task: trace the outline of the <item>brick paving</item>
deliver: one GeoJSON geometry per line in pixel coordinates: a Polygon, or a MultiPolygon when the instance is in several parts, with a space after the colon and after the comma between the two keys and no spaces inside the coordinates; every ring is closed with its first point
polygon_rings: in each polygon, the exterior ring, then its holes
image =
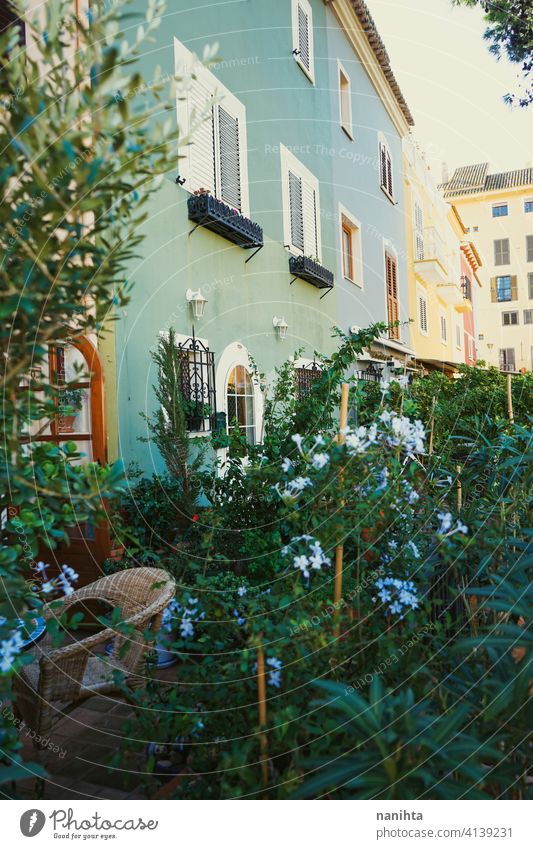
{"type": "MultiPolygon", "coordinates": [[[[48,751],[44,753],[44,761],[48,774],[44,789],[44,799],[142,799],[147,798],[139,773],[144,769],[143,757],[139,756],[126,764],[123,759],[118,768],[111,768],[109,764],[125,733],[124,724],[133,712],[131,707],[113,697],[97,696],[82,703],[54,726],[50,738],[51,743],[61,751],[48,751]]],[[[38,790],[35,779],[30,778],[23,781],[18,781],[13,789],[3,788],[4,792],[15,798],[37,798],[38,790]]],[[[25,761],[37,761],[37,757],[30,738],[23,730],[20,736],[23,746],[22,755],[25,761]]],[[[172,681],[176,679],[176,667],[157,674],[162,680],[172,681]]]]}

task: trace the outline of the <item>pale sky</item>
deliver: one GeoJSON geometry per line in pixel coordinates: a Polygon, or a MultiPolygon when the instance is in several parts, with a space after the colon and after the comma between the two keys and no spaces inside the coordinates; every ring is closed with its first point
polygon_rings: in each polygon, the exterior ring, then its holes
{"type": "Polygon", "coordinates": [[[451,6],[451,0],[366,0],[388,52],[394,73],[415,120],[415,134],[440,179],[442,161],[448,162],[450,177],[455,166],[490,161],[492,171],[504,171],[533,165],[533,104],[527,109],[510,109],[501,98],[508,91],[516,91],[518,67],[503,59],[498,62],[488,51],[488,43],[483,40],[484,25],[481,10],[451,6]]]}

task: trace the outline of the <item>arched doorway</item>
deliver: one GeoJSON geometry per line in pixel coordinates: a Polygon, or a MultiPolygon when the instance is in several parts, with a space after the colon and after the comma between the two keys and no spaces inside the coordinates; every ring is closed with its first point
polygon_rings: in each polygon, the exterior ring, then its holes
{"type": "MultiPolygon", "coordinates": [[[[20,438],[26,443],[50,442],[58,445],[68,441],[74,442],[81,456],[78,463],[95,462],[104,465],[107,461],[107,454],[104,409],[104,384],[102,364],[97,350],[88,338],[79,336],[62,343],[50,344],[48,352],[45,381],[57,386],[68,383],[68,388],[59,392],[56,404],[57,412],[55,416],[32,422],[31,429],[20,438]]],[[[66,563],[78,572],[80,586],[100,575],[102,562],[109,555],[110,545],[108,523],[96,525],[81,520],[68,529],[69,544],[62,543],[58,548],[51,550],[44,545],[37,556],[51,565],[52,569],[66,563]]]]}

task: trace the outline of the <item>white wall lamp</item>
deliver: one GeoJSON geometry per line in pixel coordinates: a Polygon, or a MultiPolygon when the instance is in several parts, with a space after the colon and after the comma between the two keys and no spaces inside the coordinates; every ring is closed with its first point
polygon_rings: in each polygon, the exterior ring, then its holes
{"type": "Polygon", "coordinates": [[[194,318],[198,320],[201,319],[204,313],[205,307],[208,301],[202,294],[200,288],[196,291],[189,289],[186,292],[186,300],[190,303],[193,313],[194,318]]]}
{"type": "Polygon", "coordinates": [[[273,317],[273,325],[277,333],[280,340],[282,341],[286,338],[288,329],[288,325],[284,318],[273,317]]]}

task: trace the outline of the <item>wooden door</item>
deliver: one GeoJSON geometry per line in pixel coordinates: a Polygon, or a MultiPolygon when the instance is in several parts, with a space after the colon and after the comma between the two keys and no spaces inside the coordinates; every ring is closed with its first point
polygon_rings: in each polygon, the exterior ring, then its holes
{"type": "MultiPolygon", "coordinates": [[[[96,462],[104,465],[107,461],[107,454],[104,409],[104,387],[102,366],[98,352],[87,337],[77,337],[67,343],[50,345],[48,355],[48,381],[54,385],[70,384],[63,401],[56,401],[57,413],[55,417],[33,423],[28,435],[21,437],[24,442],[49,442],[60,444],[69,441],[74,442],[82,456],[78,462],[96,462]],[[64,411],[72,406],[72,398],[79,407],[74,417],[64,411]]],[[[110,553],[109,528],[107,522],[96,526],[89,522],[80,521],[69,529],[69,544],[64,543],[53,551],[43,545],[38,558],[51,565],[51,575],[61,564],[66,563],[79,573],[79,587],[100,576],[102,562],[110,553]]]]}

